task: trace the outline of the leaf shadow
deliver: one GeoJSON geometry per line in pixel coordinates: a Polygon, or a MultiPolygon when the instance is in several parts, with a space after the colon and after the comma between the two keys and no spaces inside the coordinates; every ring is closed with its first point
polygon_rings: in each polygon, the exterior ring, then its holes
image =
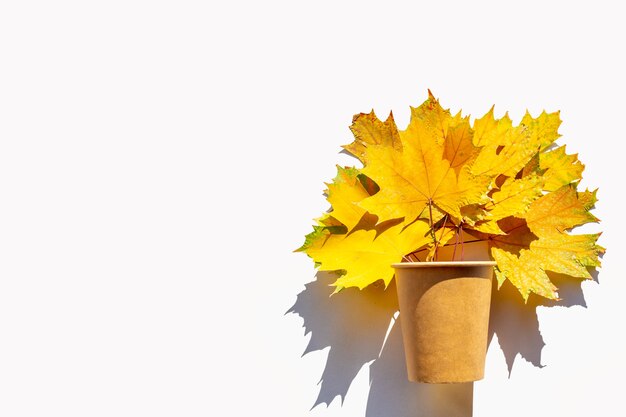
{"type": "Polygon", "coordinates": [[[389,288],[385,290],[383,285],[372,285],[361,291],[354,288],[347,288],[331,297],[334,288],[329,285],[338,278],[332,273],[318,272],[315,280],[305,285],[305,290],[298,295],[295,304],[286,312],[298,314],[304,320],[305,335],[311,333],[311,338],[303,354],[331,347],[320,382],[320,391],[313,407],[323,403],[330,405],[334,398],[340,396],[342,403],[353,380],[364,365],[378,358],[391,320],[397,309],[396,293],[389,288]]]}
{"type": "Polygon", "coordinates": [[[587,307],[581,285],[582,281],[572,279],[564,275],[549,272],[550,279],[559,289],[560,300],[550,300],[531,294],[526,304],[516,288],[506,280],[498,291],[495,279],[492,294],[489,331],[489,343],[496,334],[499,345],[504,355],[510,379],[515,360],[518,356],[524,359],[536,367],[543,368],[541,356],[545,343],[541,334],[537,313],[537,307],[567,307],[578,306],[587,307]]]}
{"type": "MultiPolygon", "coordinates": [[[[329,348],[327,360],[319,382],[320,390],[312,408],[324,403],[328,406],[337,396],[343,402],[352,382],[364,365],[369,365],[370,377],[370,390],[367,402],[366,417],[403,417],[407,415],[437,417],[470,417],[473,411],[473,383],[459,384],[423,384],[408,382],[399,319],[395,285],[393,281],[386,290],[381,283],[360,290],[348,288],[330,297],[333,290],[329,285],[337,278],[333,273],[318,272],[315,280],[307,284],[287,313],[297,314],[302,318],[305,335],[311,333],[311,338],[303,354],[329,348]]],[[[541,354],[545,345],[539,327],[537,307],[555,307],[586,306],[580,282],[552,273],[550,277],[559,288],[561,301],[550,301],[531,296],[526,304],[513,286],[507,282],[498,290],[494,279],[489,330],[489,341],[495,334],[504,355],[510,378],[513,366],[518,356],[537,367],[542,367],[541,354]]]]}
{"type": "Polygon", "coordinates": [[[311,337],[303,355],[330,347],[327,360],[320,382],[320,392],[312,408],[324,403],[328,406],[337,396],[343,402],[352,382],[363,366],[370,364],[370,389],[366,412],[366,417],[403,417],[409,415],[437,417],[469,417],[472,412],[473,383],[463,384],[423,384],[409,382],[407,378],[399,319],[394,319],[398,310],[395,283],[391,283],[386,290],[383,285],[376,285],[360,290],[348,288],[330,297],[333,290],[329,285],[337,278],[334,274],[318,272],[314,281],[307,284],[304,291],[298,295],[295,304],[286,312],[296,314],[303,318],[305,335],[311,333],[311,337]]]}

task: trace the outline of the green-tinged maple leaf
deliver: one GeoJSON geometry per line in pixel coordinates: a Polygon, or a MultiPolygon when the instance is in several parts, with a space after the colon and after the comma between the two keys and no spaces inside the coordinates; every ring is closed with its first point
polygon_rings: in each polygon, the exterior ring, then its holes
{"type": "Polygon", "coordinates": [[[497,264],[496,276],[500,285],[506,278],[517,287],[525,301],[531,292],[535,293],[550,299],[558,299],[557,289],[550,280],[545,271],[556,272],[579,278],[588,279],[592,278],[587,268],[600,266],[598,256],[604,253],[604,249],[596,244],[599,234],[587,235],[570,235],[562,233],[540,238],[531,242],[529,248],[520,250],[519,256],[513,253],[496,246],[492,248],[492,255],[497,264]]]}
{"type": "Polygon", "coordinates": [[[500,286],[507,278],[519,291],[526,302],[529,294],[533,292],[549,299],[558,299],[557,288],[550,280],[541,265],[536,265],[537,259],[530,256],[524,256],[527,251],[523,254],[519,256],[498,248],[492,248],[492,257],[496,261],[497,265],[495,272],[496,277],[500,286]],[[530,265],[529,260],[532,262],[530,265]]]}
{"type": "Polygon", "coordinates": [[[342,223],[338,220],[333,217],[328,213],[325,213],[322,217],[316,219],[316,223],[321,226],[324,226],[332,232],[330,233],[340,234],[344,234],[348,232],[347,227],[342,223]]]}
{"type": "Polygon", "coordinates": [[[347,287],[357,287],[361,289],[381,279],[387,286],[395,274],[391,264],[401,262],[405,256],[417,248],[424,246],[430,240],[428,223],[418,221],[405,228],[401,224],[393,226],[378,236],[376,230],[359,230],[346,235],[329,235],[324,239],[318,239],[306,247],[306,252],[319,265],[319,269],[325,271],[341,271],[342,275],[334,284],[338,290],[347,287]]]}
{"type": "Polygon", "coordinates": [[[544,236],[565,231],[584,224],[592,222],[597,222],[598,220],[585,206],[585,202],[578,199],[578,194],[573,186],[566,185],[555,191],[547,194],[538,199],[532,203],[525,217],[531,231],[539,236],[544,236]]]}
{"type": "Polygon", "coordinates": [[[579,278],[591,278],[586,267],[600,266],[599,257],[605,250],[596,244],[599,234],[587,235],[571,235],[566,232],[571,228],[587,223],[597,221],[596,217],[589,213],[587,206],[596,200],[592,192],[580,193],[583,197],[583,201],[578,199],[578,194],[573,186],[564,186],[554,192],[549,193],[534,201],[525,215],[525,219],[509,218],[499,224],[507,235],[490,238],[491,254],[498,264],[496,274],[500,284],[507,278],[515,285],[526,301],[531,291],[552,300],[558,298],[555,286],[551,283],[546,271],[556,272],[579,278]]]}
{"type": "Polygon", "coordinates": [[[332,210],[315,219],[315,224],[312,232],[306,235],[304,244],[295,251],[305,251],[310,247],[320,242],[324,242],[332,234],[346,234],[358,224],[366,212],[355,204],[375,191],[374,184],[368,179],[364,178],[357,168],[342,167],[337,166],[337,175],[331,183],[327,183],[327,199],[331,205],[332,210]]]}
{"type": "Polygon", "coordinates": [[[539,264],[543,266],[543,269],[576,277],[590,279],[592,278],[587,268],[600,266],[598,255],[604,254],[604,249],[597,244],[597,240],[601,234],[593,234],[571,235],[563,233],[549,236],[541,236],[538,240],[531,242],[530,249],[530,255],[536,259],[539,264]]]}
{"type": "Polygon", "coordinates": [[[597,189],[593,191],[591,191],[587,190],[583,192],[579,192],[577,193],[577,197],[580,202],[586,210],[590,210],[594,207],[596,202],[598,201],[596,196],[597,194],[597,189]]]}
{"type": "Polygon", "coordinates": [[[584,169],[584,165],[577,159],[577,154],[569,155],[565,153],[565,146],[561,146],[549,152],[541,153],[539,158],[540,168],[545,171],[542,176],[545,180],[544,190],[549,191],[554,191],[565,185],[578,181],[582,178],[582,173],[584,169]]]}
{"type": "Polygon", "coordinates": [[[364,167],[362,172],[379,185],[381,191],[359,203],[361,207],[383,219],[403,218],[408,221],[418,218],[428,218],[433,211],[433,222],[440,220],[444,211],[457,218],[462,218],[461,208],[467,205],[484,203],[491,179],[486,177],[477,178],[470,174],[468,165],[463,165],[473,158],[477,151],[471,142],[471,133],[468,119],[459,117],[452,117],[448,111],[444,111],[432,97],[419,107],[412,110],[411,122],[406,130],[400,132],[401,147],[393,147],[373,144],[364,149],[364,167]]]}
{"type": "Polygon", "coordinates": [[[302,246],[295,250],[297,252],[305,252],[311,247],[317,245],[321,245],[331,234],[327,227],[323,225],[313,225],[313,231],[306,235],[305,236],[305,241],[302,246]]]}
{"type": "Polygon", "coordinates": [[[529,142],[538,146],[541,151],[545,150],[561,136],[557,131],[561,124],[560,111],[549,113],[543,111],[537,118],[533,118],[527,110],[519,126],[529,134],[529,142]]]}

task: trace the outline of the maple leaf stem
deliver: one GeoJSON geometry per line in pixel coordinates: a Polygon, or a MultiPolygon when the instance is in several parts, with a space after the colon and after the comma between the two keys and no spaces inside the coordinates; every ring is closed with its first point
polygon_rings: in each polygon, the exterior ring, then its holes
{"type": "Polygon", "coordinates": [[[455,235],[455,240],[453,252],[452,257],[453,262],[455,260],[456,252],[458,246],[459,240],[459,232],[460,228],[458,226],[455,235]]]}
{"type": "MultiPolygon", "coordinates": [[[[417,250],[413,252],[410,253],[410,255],[416,255],[427,251],[429,249],[425,248],[423,249],[417,250]]],[[[475,240],[471,240],[464,242],[467,243],[483,242],[487,241],[484,239],[473,239],[475,240]]],[[[439,247],[447,247],[457,245],[456,241],[455,243],[451,243],[445,244],[439,247]]]]}
{"type": "Polygon", "coordinates": [[[447,213],[444,218],[444,222],[442,227],[441,229],[442,231],[440,239],[437,241],[435,241],[435,246],[434,259],[436,262],[437,258],[437,250],[438,252],[440,242],[443,240],[446,229],[446,228],[448,217],[447,213]]]}
{"type": "Polygon", "coordinates": [[[462,234],[462,227],[459,227],[460,238],[461,242],[461,261],[463,261],[464,257],[464,240],[462,234]]]}
{"type": "Polygon", "coordinates": [[[437,240],[433,225],[433,219],[432,206],[433,202],[432,199],[428,199],[429,217],[429,224],[430,228],[431,236],[432,237],[435,249],[433,258],[436,262],[437,258],[437,240]]]}
{"type": "Polygon", "coordinates": [[[445,229],[447,225],[448,215],[446,214],[444,218],[444,222],[442,227],[441,230],[442,230],[441,237],[439,241],[441,241],[443,238],[444,237],[445,229]]]}

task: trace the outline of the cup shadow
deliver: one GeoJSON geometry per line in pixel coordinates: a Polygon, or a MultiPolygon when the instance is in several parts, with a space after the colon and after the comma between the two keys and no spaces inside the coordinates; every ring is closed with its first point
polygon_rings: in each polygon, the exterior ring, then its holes
{"type": "MultiPolygon", "coordinates": [[[[365,417],[403,417],[407,416],[452,417],[470,417],[473,411],[473,383],[457,384],[425,384],[409,382],[407,378],[395,285],[393,281],[386,290],[381,282],[361,290],[348,288],[332,296],[333,288],[329,286],[337,277],[333,273],[318,272],[315,281],[307,284],[287,313],[293,313],[302,317],[305,335],[310,333],[311,337],[303,355],[330,347],[328,356],[320,381],[320,392],[312,408],[324,403],[328,406],[338,396],[343,403],[351,383],[363,366],[370,364],[370,388],[365,417]]],[[[561,301],[551,301],[531,296],[526,304],[512,284],[505,282],[499,290],[495,279],[493,284],[489,332],[490,344],[496,334],[500,349],[504,355],[510,378],[515,361],[519,356],[537,367],[542,367],[541,352],[545,344],[538,326],[537,307],[559,307],[586,306],[580,282],[553,273],[550,277],[560,290],[561,301]]]]}
{"type": "Polygon", "coordinates": [[[473,412],[473,382],[452,384],[429,384],[412,382],[408,382],[400,320],[400,316],[395,322],[379,358],[370,365],[370,390],[366,410],[366,417],[407,417],[471,417],[473,412]]]}

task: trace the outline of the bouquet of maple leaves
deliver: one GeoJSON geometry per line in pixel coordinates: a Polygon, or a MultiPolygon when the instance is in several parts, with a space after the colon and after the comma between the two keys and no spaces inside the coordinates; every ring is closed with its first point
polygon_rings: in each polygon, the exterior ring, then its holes
{"type": "Polygon", "coordinates": [[[392,263],[436,260],[439,248],[468,240],[486,242],[492,259],[497,263],[495,274],[500,286],[507,279],[517,288],[526,301],[531,292],[550,299],[558,299],[557,289],[549,278],[548,271],[582,279],[591,278],[590,269],[599,266],[604,249],[597,244],[599,234],[570,234],[572,228],[599,220],[590,212],[596,201],[596,191],[577,191],[584,167],[575,155],[568,155],[564,146],[555,145],[561,120],[558,113],[543,113],[535,119],[527,112],[518,126],[514,126],[507,113],[500,119],[494,119],[493,109],[470,125],[469,116],[453,115],[444,109],[429,91],[429,98],[417,108],[411,108],[411,120],[405,131],[398,130],[391,114],[383,123],[373,113],[355,115],[351,127],[355,140],[344,148],[361,162],[363,167],[339,167],[333,182],[327,185],[326,195],[332,209],[319,218],[299,251],[307,253],[321,270],[338,272],[341,276],[334,282],[335,292],[347,287],[363,288],[379,280],[388,285],[394,274],[392,263]]]}

